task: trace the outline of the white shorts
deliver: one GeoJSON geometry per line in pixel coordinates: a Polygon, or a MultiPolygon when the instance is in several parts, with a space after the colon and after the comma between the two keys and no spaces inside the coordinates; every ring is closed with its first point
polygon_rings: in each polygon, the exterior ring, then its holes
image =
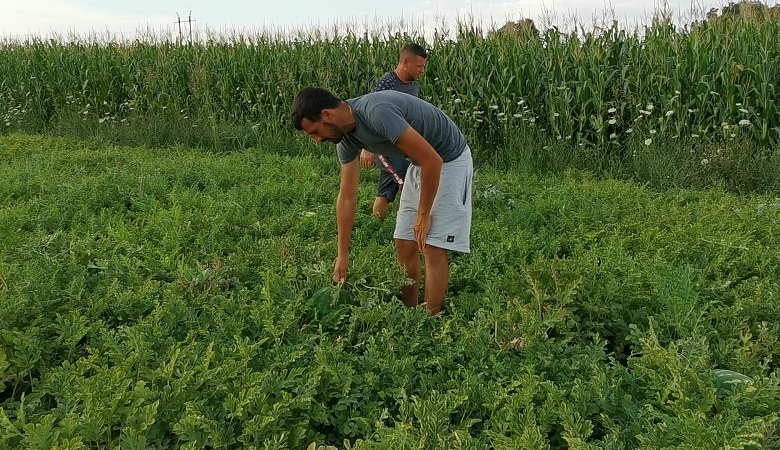
{"type": "MultiPolygon", "coordinates": [[[[425,244],[462,253],[470,253],[470,234],[472,214],[472,204],[473,162],[470,149],[467,145],[463,152],[457,159],[443,164],[438,188],[431,210],[431,223],[425,244]]],[[[396,239],[415,241],[414,229],[420,197],[421,181],[421,167],[416,165],[410,165],[405,178],[398,209],[394,237],[396,239]]]]}

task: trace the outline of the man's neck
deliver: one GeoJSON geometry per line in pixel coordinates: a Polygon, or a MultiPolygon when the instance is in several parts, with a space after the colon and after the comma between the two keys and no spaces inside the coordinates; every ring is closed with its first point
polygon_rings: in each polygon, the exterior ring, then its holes
{"type": "Polygon", "coordinates": [[[411,80],[406,79],[399,65],[394,71],[398,78],[403,82],[407,84],[411,82],[411,80]]]}
{"type": "Polygon", "coordinates": [[[343,105],[345,105],[347,109],[346,112],[349,119],[349,121],[346,125],[346,132],[351,132],[355,130],[356,126],[356,120],[353,112],[351,107],[347,102],[343,102],[343,105]]]}

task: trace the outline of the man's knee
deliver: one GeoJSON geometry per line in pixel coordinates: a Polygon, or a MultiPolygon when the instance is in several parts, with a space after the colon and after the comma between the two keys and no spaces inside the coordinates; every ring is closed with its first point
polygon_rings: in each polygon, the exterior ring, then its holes
{"type": "Polygon", "coordinates": [[[427,264],[448,263],[448,257],[447,250],[443,248],[433,246],[429,244],[426,244],[423,250],[423,255],[427,264]]]}
{"type": "Polygon", "coordinates": [[[373,207],[373,214],[378,216],[380,220],[383,219],[387,211],[389,204],[389,199],[385,197],[377,196],[375,200],[373,207]]]}
{"type": "Polygon", "coordinates": [[[396,248],[398,257],[400,259],[419,258],[418,251],[418,247],[416,242],[402,239],[395,239],[396,248]]]}

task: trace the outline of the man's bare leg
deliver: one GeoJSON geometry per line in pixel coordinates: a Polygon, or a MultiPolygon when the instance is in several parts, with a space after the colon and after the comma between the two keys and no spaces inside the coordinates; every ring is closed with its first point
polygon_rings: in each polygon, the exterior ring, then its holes
{"type": "Polygon", "coordinates": [[[389,199],[385,197],[376,197],[373,206],[373,215],[377,215],[380,220],[383,220],[389,205],[389,199]]]}
{"type": "Polygon", "coordinates": [[[424,248],[423,253],[425,260],[425,269],[426,273],[425,282],[425,307],[433,315],[438,314],[441,310],[448,284],[449,274],[449,266],[447,250],[442,248],[426,245],[424,248]]]}
{"type": "Polygon", "coordinates": [[[402,287],[402,301],[408,307],[416,307],[419,302],[419,289],[421,277],[421,264],[417,242],[407,240],[395,239],[398,261],[406,269],[406,276],[414,280],[413,284],[402,287]]]}

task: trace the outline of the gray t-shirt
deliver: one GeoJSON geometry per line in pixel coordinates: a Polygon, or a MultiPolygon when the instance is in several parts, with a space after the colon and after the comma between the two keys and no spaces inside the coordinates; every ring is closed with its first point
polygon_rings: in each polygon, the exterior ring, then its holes
{"type": "Polygon", "coordinates": [[[407,158],[414,163],[395,143],[405,129],[410,126],[418,132],[434,149],[441,157],[444,163],[457,159],[466,147],[466,138],[451,119],[439,109],[426,101],[405,93],[392,90],[387,90],[367,94],[345,101],[351,107],[356,123],[356,129],[344,135],[342,141],[337,144],[337,153],[341,164],[349,163],[358,157],[362,148],[372,153],[395,157],[407,158]]]}
{"type": "Polygon", "coordinates": [[[403,82],[394,71],[388,71],[379,78],[374,85],[371,92],[376,92],[384,90],[395,90],[419,97],[419,92],[420,86],[417,80],[414,80],[408,83],[403,82]]]}

